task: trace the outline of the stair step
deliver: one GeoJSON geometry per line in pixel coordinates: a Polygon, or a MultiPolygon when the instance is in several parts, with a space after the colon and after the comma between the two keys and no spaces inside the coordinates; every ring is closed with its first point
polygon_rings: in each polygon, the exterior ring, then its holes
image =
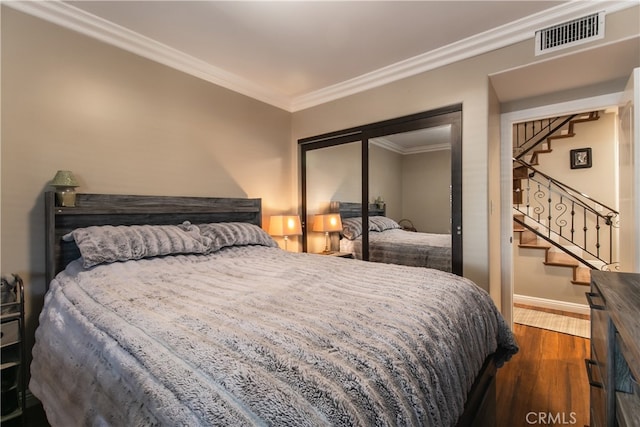
{"type": "Polygon", "coordinates": [[[542,148],[540,149],[536,149],[534,152],[534,154],[545,153],[550,153],[554,151],[550,148],[542,148]]]}
{"type": "Polygon", "coordinates": [[[549,250],[553,246],[541,238],[540,240],[537,235],[532,231],[528,229],[524,229],[520,235],[519,243],[518,246],[524,248],[532,248],[549,250]]]}
{"type": "Polygon", "coordinates": [[[555,246],[552,250],[553,252],[562,253],[572,253],[579,257],[583,258],[583,250],[579,246],[573,245],[562,245],[562,249],[555,246]]]}
{"type": "Polygon", "coordinates": [[[519,223],[514,220],[517,219],[523,222],[525,221],[525,218],[523,214],[514,214],[513,217],[514,218],[513,225],[513,231],[516,232],[523,232],[527,229],[519,223]]]}
{"type": "Polygon", "coordinates": [[[566,138],[570,138],[575,136],[575,133],[565,133],[567,134],[553,135],[549,137],[548,136],[548,140],[559,139],[566,138]]]}
{"type": "Polygon", "coordinates": [[[584,267],[577,267],[574,274],[575,278],[571,282],[574,284],[579,285],[590,286],[591,274],[591,269],[584,267]]]}
{"type": "Polygon", "coordinates": [[[546,249],[544,250],[550,249],[551,245],[544,243],[536,242],[538,243],[522,243],[518,244],[519,247],[523,248],[542,249],[546,249]]]}
{"type": "Polygon", "coordinates": [[[550,252],[547,254],[547,258],[544,263],[547,265],[563,266],[572,267],[578,267],[581,263],[569,255],[565,254],[561,252],[550,252]]]}
{"type": "Polygon", "coordinates": [[[544,241],[538,239],[538,238],[537,234],[525,227],[521,232],[519,240],[519,244],[528,244],[537,245],[543,243],[544,241]]]}

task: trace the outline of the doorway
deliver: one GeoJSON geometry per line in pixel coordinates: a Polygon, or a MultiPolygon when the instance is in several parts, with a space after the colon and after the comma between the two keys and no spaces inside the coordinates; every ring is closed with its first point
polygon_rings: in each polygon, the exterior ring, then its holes
{"type": "Polygon", "coordinates": [[[514,266],[513,247],[516,243],[513,230],[513,207],[512,203],[513,185],[512,161],[513,157],[513,124],[529,121],[536,120],[552,116],[560,116],[584,112],[591,110],[602,110],[613,106],[617,106],[622,96],[621,92],[607,95],[561,103],[503,114],[501,118],[501,242],[501,279],[500,283],[501,309],[503,315],[508,322],[512,323],[513,315],[514,291],[514,266]]]}

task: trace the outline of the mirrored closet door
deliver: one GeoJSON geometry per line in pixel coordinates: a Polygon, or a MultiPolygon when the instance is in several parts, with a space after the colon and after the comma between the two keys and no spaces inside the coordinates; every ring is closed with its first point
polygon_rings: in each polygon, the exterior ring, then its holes
{"type": "Polygon", "coordinates": [[[462,225],[461,204],[462,196],[461,163],[461,104],[440,109],[299,140],[302,166],[302,208],[307,224],[304,228],[303,250],[316,253],[323,244],[312,230],[312,219],[317,213],[341,213],[341,219],[350,226],[355,220],[367,225],[358,236],[347,236],[343,233],[331,233],[331,250],[354,251],[354,256],[365,260],[425,266],[462,274],[462,225]]]}

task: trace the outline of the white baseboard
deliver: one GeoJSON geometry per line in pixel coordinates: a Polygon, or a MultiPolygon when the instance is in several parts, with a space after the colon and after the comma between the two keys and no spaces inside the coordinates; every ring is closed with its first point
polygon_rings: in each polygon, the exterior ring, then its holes
{"type": "Polygon", "coordinates": [[[587,304],[580,304],[535,297],[513,294],[513,300],[514,304],[520,304],[568,312],[587,315],[591,314],[587,304]]]}

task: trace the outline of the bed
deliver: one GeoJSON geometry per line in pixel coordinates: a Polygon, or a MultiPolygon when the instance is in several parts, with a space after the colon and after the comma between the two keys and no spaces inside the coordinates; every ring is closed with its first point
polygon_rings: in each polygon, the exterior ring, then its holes
{"type": "MultiPolygon", "coordinates": [[[[452,271],[451,235],[409,231],[404,229],[398,222],[386,217],[384,210],[371,205],[369,209],[369,244],[369,261],[432,268],[448,272],[452,271]]],[[[354,202],[331,202],[330,211],[340,213],[344,227],[340,239],[340,251],[353,254],[355,258],[362,259],[362,241],[361,204],[354,202]]]]}
{"type": "Polygon", "coordinates": [[[375,263],[281,250],[260,227],[261,214],[260,199],[194,198],[78,194],[76,208],[55,207],[53,193],[46,193],[47,277],[51,279],[36,334],[29,390],[41,401],[51,426],[86,425],[288,425],[292,426],[343,425],[410,425],[447,426],[491,425],[495,418],[495,371],[518,350],[515,339],[486,292],[468,280],[437,270],[375,263]]]}

